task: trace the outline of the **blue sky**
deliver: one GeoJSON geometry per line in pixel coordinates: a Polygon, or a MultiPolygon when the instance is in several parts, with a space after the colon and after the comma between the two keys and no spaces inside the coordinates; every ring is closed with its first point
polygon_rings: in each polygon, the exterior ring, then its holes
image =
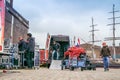
{"type": "MultiPolygon", "coordinates": [[[[120,10],[120,0],[14,0],[14,8],[28,20],[29,20],[30,24],[30,30],[29,30],[36,38],[36,42],[41,46],[39,47],[44,48],[45,44],[44,44],[46,39],[46,35],[49,31],[50,34],[61,34],[70,35],[71,39],[75,36],[85,40],[86,42],[91,41],[91,34],[89,31],[92,29],[89,27],[91,24],[91,20],[92,16],[94,19],[94,23],[97,24],[96,29],[98,29],[101,31],[95,32],[95,39],[99,39],[103,41],[105,37],[108,37],[112,35],[112,31],[111,30],[109,30],[113,28],[109,26],[105,26],[110,23],[111,23],[111,20],[106,19],[113,16],[107,12],[113,11],[112,10],[112,6],[113,4],[117,5],[115,7],[116,10],[120,10]]],[[[119,31],[120,27],[119,27],[120,25],[117,25],[116,28],[116,36],[120,36],[119,31]]],[[[120,13],[116,13],[116,16],[120,16],[120,13]]],[[[110,42],[106,42],[111,45],[112,43],[110,42]]],[[[120,19],[118,19],[117,22],[120,22],[120,19]]],[[[100,45],[102,43],[95,43],[100,45]]],[[[83,41],[80,42],[84,43],[83,41]]],[[[116,45],[118,45],[117,43],[116,45]]]]}

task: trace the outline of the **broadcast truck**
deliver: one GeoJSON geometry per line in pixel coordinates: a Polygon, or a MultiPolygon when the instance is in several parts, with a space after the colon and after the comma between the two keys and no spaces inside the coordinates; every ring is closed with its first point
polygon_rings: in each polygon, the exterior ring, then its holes
{"type": "Polygon", "coordinates": [[[47,34],[47,37],[45,51],[45,59],[44,60],[48,63],[48,67],[49,67],[51,63],[51,58],[52,60],[51,56],[52,58],[51,53],[52,55],[51,48],[53,44],[53,41],[55,41],[60,44],[59,56],[59,60],[62,60],[64,57],[64,52],[67,51],[68,47],[69,49],[70,44],[70,40],[69,36],[65,35],[53,35],[47,34]]]}

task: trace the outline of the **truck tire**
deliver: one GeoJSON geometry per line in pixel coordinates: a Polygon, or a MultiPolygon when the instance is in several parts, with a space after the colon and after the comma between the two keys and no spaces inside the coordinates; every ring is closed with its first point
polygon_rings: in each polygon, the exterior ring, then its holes
{"type": "Polygon", "coordinates": [[[93,67],[93,71],[96,71],[96,67],[93,67]]]}
{"type": "Polygon", "coordinates": [[[85,68],[81,67],[81,71],[85,70],[83,69],[85,68]]]}
{"type": "Polygon", "coordinates": [[[74,71],[74,67],[73,66],[69,68],[71,69],[69,70],[74,71]]]}

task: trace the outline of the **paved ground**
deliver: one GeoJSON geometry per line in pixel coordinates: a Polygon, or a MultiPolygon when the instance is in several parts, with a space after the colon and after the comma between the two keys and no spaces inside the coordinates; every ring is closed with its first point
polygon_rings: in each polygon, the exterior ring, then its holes
{"type": "Polygon", "coordinates": [[[67,70],[60,71],[62,70],[51,70],[43,68],[42,68],[38,70],[16,70],[8,71],[8,73],[0,73],[0,80],[120,80],[120,69],[110,69],[110,71],[108,72],[104,72],[102,68],[100,68],[95,71],[85,71],[81,72],[80,70],[71,71],[67,70]]]}

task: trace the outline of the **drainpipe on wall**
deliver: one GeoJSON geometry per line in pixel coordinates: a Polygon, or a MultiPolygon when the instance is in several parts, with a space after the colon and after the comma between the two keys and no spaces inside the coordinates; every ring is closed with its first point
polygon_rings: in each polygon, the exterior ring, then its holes
{"type": "Polygon", "coordinates": [[[12,15],[11,27],[11,31],[10,42],[10,47],[13,46],[13,33],[14,21],[14,16],[12,15]]]}

